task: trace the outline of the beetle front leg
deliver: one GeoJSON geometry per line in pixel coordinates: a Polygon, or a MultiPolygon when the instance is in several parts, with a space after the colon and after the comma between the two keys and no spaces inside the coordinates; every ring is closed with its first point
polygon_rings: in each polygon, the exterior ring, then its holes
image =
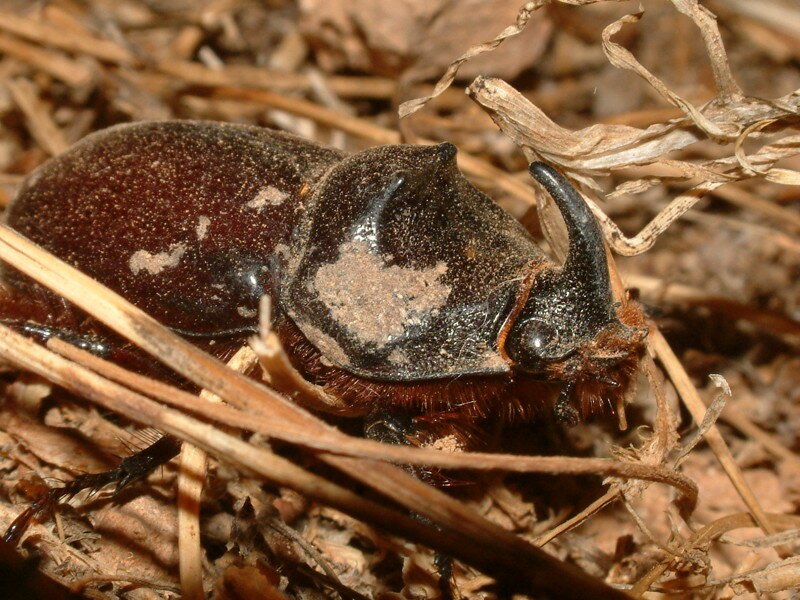
{"type": "MultiPolygon", "coordinates": [[[[420,447],[446,448],[450,451],[462,451],[467,448],[468,444],[475,441],[479,431],[474,421],[457,412],[416,415],[401,411],[394,411],[378,408],[369,413],[365,419],[364,434],[366,438],[384,443],[420,447]]],[[[437,468],[410,465],[405,468],[417,478],[437,487],[452,487],[466,483],[446,475],[437,468]]]]}
{"type": "MultiPolygon", "coordinates": [[[[364,427],[364,434],[366,438],[383,443],[398,445],[403,445],[419,447],[424,446],[427,437],[426,430],[419,428],[411,415],[400,412],[392,412],[382,409],[375,409],[365,418],[364,427]]],[[[409,465],[405,467],[413,476],[429,483],[434,483],[436,471],[423,467],[409,465]]]]}
{"type": "Polygon", "coordinates": [[[78,334],[68,329],[50,325],[45,325],[30,321],[0,319],[0,323],[26,336],[34,339],[43,344],[47,343],[50,339],[55,338],[59,339],[102,358],[109,358],[112,352],[112,344],[99,336],[78,334]]]}
{"type": "MultiPolygon", "coordinates": [[[[400,412],[392,412],[382,409],[376,409],[365,418],[365,437],[379,442],[399,445],[428,446],[436,438],[436,434],[440,435],[444,432],[441,425],[436,419],[416,417],[400,412]]],[[[451,556],[437,552],[434,557],[434,562],[439,578],[439,586],[443,599],[448,600],[460,598],[455,582],[453,571],[454,560],[451,556]]],[[[447,487],[455,485],[456,481],[444,475],[437,469],[410,465],[405,467],[410,473],[419,479],[437,487],[447,487]]],[[[429,524],[427,519],[412,512],[413,517],[429,524]]]]}
{"type": "Polygon", "coordinates": [[[569,427],[575,427],[580,421],[580,414],[573,404],[573,393],[576,385],[572,382],[565,382],[561,390],[554,406],[554,415],[557,421],[569,427]]]}

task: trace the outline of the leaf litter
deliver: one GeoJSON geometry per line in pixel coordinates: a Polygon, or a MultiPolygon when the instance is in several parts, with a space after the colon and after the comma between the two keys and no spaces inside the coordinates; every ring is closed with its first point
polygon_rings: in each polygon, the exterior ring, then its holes
{"type": "MultiPolygon", "coordinates": [[[[666,591],[677,597],[753,597],[754,593],[779,593],[797,586],[796,542],[798,413],[797,332],[800,268],[798,232],[798,107],[800,91],[779,91],[779,82],[797,82],[800,32],[797,7],[784,0],[647,2],[645,11],[631,3],[589,0],[527,2],[506,24],[486,21],[474,39],[495,39],[472,47],[455,33],[467,17],[442,2],[406,3],[425,8],[416,20],[392,22],[392,12],[357,22],[344,2],[328,2],[328,16],[316,2],[246,2],[92,3],[86,8],[58,2],[33,11],[12,3],[0,21],[0,199],[8,203],[23,174],[90,131],[124,120],[171,117],[213,118],[276,125],[351,150],[393,133],[393,106],[400,102],[401,130],[408,138],[451,139],[474,159],[463,168],[536,233],[544,230],[556,255],[565,240],[557,215],[542,194],[529,194],[518,183],[527,159],[553,163],[578,184],[600,221],[624,282],[634,282],[677,357],[652,338],[642,380],[629,399],[626,432],[599,421],[566,431],[516,424],[503,437],[503,452],[564,454],[563,473],[576,454],[678,469],[695,481],[701,495],[695,511],[677,506],[672,488],[618,475],[609,479],[485,474],[453,493],[489,519],[605,580],[649,598],[666,591]],[[610,93],[602,82],[623,80],[633,107],[612,119],[596,110],[610,93]],[[514,64],[492,63],[496,51],[527,30],[538,33],[537,43],[517,50],[514,64]],[[723,404],[711,372],[723,376],[733,395],[723,404]],[[405,43],[382,47],[380,31],[394,31],[405,43]],[[434,34],[427,55],[412,42],[434,34]],[[448,89],[456,81],[467,83],[467,98],[448,89]],[[481,55],[482,69],[467,72],[481,55]],[[350,120],[331,114],[346,108],[350,120]],[[714,431],[725,446],[713,448],[714,431]],[[306,96],[323,110],[304,105],[306,96]]],[[[204,584],[217,597],[324,597],[351,592],[373,597],[440,597],[432,553],[345,515],[239,473],[212,458],[203,500],[204,584]],[[278,518],[316,548],[314,552],[284,536],[255,535],[263,522],[278,518]]],[[[87,522],[111,519],[123,548],[129,524],[122,509],[92,498],[88,509],[66,511],[59,526],[48,522],[35,527],[47,573],[97,597],[174,597],[179,588],[170,541],[174,502],[168,482],[135,520],[157,519],[166,538],[139,537],[125,561],[98,543],[87,522]]],[[[116,435],[95,438],[83,425],[99,418],[59,391],[44,398],[34,389],[8,398],[3,409],[4,522],[10,521],[34,476],[63,478],[85,467],[74,461],[75,433],[102,459],[120,453],[116,435]],[[59,427],[44,435],[40,406],[59,427]]],[[[458,562],[454,578],[463,598],[496,598],[491,579],[458,562]]],[[[30,385],[11,371],[4,375],[13,386],[30,385]]],[[[99,419],[117,427],[109,413],[99,419]]],[[[172,477],[168,468],[153,479],[172,477]]]]}

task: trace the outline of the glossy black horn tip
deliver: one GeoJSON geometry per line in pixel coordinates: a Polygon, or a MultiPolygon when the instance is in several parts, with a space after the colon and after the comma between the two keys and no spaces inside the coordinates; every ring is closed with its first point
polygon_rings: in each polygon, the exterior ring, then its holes
{"type": "Polygon", "coordinates": [[[558,171],[546,163],[537,161],[529,164],[529,172],[533,178],[543,186],[555,198],[556,194],[563,196],[568,192],[572,191],[572,187],[568,180],[558,171]]]}
{"type": "Polygon", "coordinates": [[[565,220],[567,226],[570,231],[570,237],[578,240],[583,237],[590,238],[592,244],[602,246],[601,236],[596,221],[586,203],[567,178],[554,168],[542,162],[534,162],[529,165],[529,172],[545,189],[557,204],[565,220]]]}
{"type": "Polygon", "coordinates": [[[545,163],[540,161],[534,161],[529,166],[529,173],[538,181],[542,184],[545,177],[552,177],[557,175],[557,171],[545,163]]]}

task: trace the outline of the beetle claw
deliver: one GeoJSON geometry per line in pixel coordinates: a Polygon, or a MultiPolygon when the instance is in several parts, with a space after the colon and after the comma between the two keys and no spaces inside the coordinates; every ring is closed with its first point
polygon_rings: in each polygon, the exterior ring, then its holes
{"type": "Polygon", "coordinates": [[[565,383],[554,406],[554,414],[556,421],[570,427],[576,426],[580,421],[580,417],[578,411],[572,404],[572,394],[575,387],[575,383],[569,382],[565,383]]]}

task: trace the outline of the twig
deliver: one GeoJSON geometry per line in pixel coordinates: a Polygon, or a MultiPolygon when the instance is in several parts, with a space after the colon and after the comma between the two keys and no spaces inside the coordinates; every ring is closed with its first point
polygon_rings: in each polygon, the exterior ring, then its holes
{"type": "Polygon", "coordinates": [[[13,34],[41,44],[51,46],[74,53],[92,56],[101,60],[117,64],[132,64],[135,60],[133,55],[126,49],[111,41],[86,35],[80,35],[67,29],[25,17],[21,17],[3,10],[0,14],[0,29],[13,34]]]}
{"type": "MultiPolygon", "coordinates": [[[[718,428],[713,424],[705,434],[705,439],[712,450],[745,504],[751,512],[754,519],[766,534],[770,535],[776,533],[752,490],[745,480],[718,428]]],[[[697,424],[702,423],[706,410],[705,405],[680,362],[659,330],[653,327],[649,338],[649,342],[671,379],[683,401],[697,424]]],[[[776,548],[780,555],[789,555],[789,550],[776,548]]]]}
{"type": "MultiPolygon", "coordinates": [[[[207,455],[203,450],[185,442],[181,447],[180,462],[177,486],[178,506],[178,538],[180,574],[182,597],[187,600],[202,600],[205,596],[203,585],[202,552],[200,534],[200,509],[203,486],[207,470],[207,455]]],[[[245,372],[255,365],[256,357],[249,348],[243,347],[227,363],[229,368],[239,372],[245,372]]],[[[204,389],[200,394],[209,402],[222,402],[219,398],[204,389]]]]}
{"type": "Polygon", "coordinates": [[[246,405],[246,410],[229,406],[214,404],[170,386],[128,371],[57,339],[51,339],[47,346],[60,354],[112,380],[173,406],[181,408],[222,424],[262,433],[268,436],[334,454],[414,465],[456,469],[493,470],[558,474],[611,476],[663,483],[674,487],[682,493],[679,502],[687,512],[691,512],[696,501],[697,489],[691,481],[670,469],[655,464],[615,461],[609,459],[495,454],[472,452],[451,453],[433,449],[388,445],[345,435],[330,429],[316,433],[309,433],[303,427],[277,422],[272,408],[254,403],[246,405]]]}
{"type": "Polygon", "coordinates": [[[90,85],[93,79],[93,73],[85,66],[57,52],[43,49],[39,47],[22,41],[6,34],[0,32],[0,52],[13,56],[37,69],[49,74],[75,88],[84,88],[90,85]]]}
{"type": "Polygon", "coordinates": [[[27,79],[19,78],[5,83],[15,101],[25,116],[28,128],[32,136],[46,152],[52,156],[58,155],[64,152],[69,146],[61,131],[52,119],[49,112],[39,98],[35,86],[27,79]]]}

